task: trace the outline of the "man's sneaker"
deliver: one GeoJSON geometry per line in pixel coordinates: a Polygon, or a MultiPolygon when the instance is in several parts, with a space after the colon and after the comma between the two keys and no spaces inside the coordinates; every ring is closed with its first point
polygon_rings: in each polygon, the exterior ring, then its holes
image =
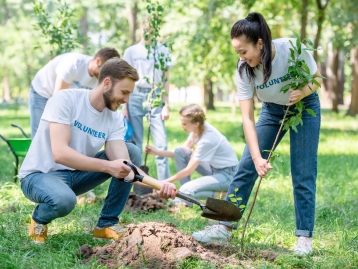
{"type": "Polygon", "coordinates": [[[204,243],[209,243],[214,241],[221,242],[229,241],[230,238],[232,233],[224,228],[222,225],[214,225],[212,226],[207,226],[203,231],[195,232],[192,235],[196,241],[204,243]]]}
{"type": "Polygon", "coordinates": [[[29,237],[36,243],[44,243],[47,237],[47,225],[45,225],[37,223],[31,218],[31,221],[29,233],[29,237]]]}
{"type": "Polygon", "coordinates": [[[116,224],[116,225],[109,227],[101,228],[97,226],[94,228],[94,232],[93,235],[95,239],[112,239],[116,240],[120,238],[122,235],[124,231],[124,230],[120,225],[116,224]]]}
{"type": "Polygon", "coordinates": [[[302,236],[300,236],[299,238],[298,236],[298,241],[296,246],[294,250],[294,254],[297,255],[304,256],[308,255],[312,253],[312,243],[311,238],[302,236]]]}

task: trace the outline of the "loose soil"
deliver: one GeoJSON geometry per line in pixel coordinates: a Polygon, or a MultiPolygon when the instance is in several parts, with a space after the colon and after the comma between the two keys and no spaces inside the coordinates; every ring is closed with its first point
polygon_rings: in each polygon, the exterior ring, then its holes
{"type": "Polygon", "coordinates": [[[241,265],[247,265],[247,260],[251,258],[261,258],[271,261],[277,258],[278,253],[269,250],[259,253],[240,253],[239,249],[228,245],[224,245],[212,244],[203,246],[198,243],[192,236],[185,234],[176,228],[173,224],[167,223],[148,222],[137,225],[131,224],[126,227],[126,231],[119,240],[104,246],[98,246],[91,248],[87,243],[79,248],[79,255],[83,258],[83,262],[86,263],[92,258],[96,259],[98,263],[104,265],[109,268],[118,268],[124,266],[129,266],[134,269],[145,268],[156,268],[171,269],[177,268],[188,258],[196,258],[209,261],[219,266],[226,265],[231,265],[236,268],[241,265]]]}
{"type": "Polygon", "coordinates": [[[125,209],[128,211],[132,211],[134,210],[144,212],[154,211],[165,208],[168,208],[168,211],[171,212],[177,211],[179,209],[178,205],[176,205],[172,203],[168,203],[168,200],[161,198],[157,195],[155,193],[151,193],[141,196],[138,195],[133,192],[132,191],[129,195],[126,205],[125,209]]]}

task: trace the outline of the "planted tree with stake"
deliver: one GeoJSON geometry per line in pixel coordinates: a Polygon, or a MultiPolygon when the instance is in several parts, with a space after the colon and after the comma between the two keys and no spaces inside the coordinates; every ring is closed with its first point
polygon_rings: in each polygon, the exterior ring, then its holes
{"type": "MultiPolygon", "coordinates": [[[[159,44],[160,30],[163,23],[164,8],[157,1],[153,2],[151,0],[147,0],[148,22],[148,26],[144,30],[144,38],[146,41],[145,45],[148,51],[147,57],[148,59],[153,55],[154,65],[152,77],[145,77],[149,85],[151,83],[151,90],[146,101],[143,104],[144,107],[149,107],[148,118],[148,128],[146,145],[149,145],[151,129],[151,110],[156,107],[164,106],[163,97],[168,95],[165,89],[165,85],[169,79],[167,79],[168,63],[172,61],[167,54],[159,50],[159,46],[169,47],[169,45],[164,42],[159,44]],[[161,78],[156,82],[156,74],[160,69],[161,78]]],[[[148,153],[145,154],[144,166],[141,167],[144,171],[148,173],[149,169],[147,165],[147,161],[148,153]]]]}

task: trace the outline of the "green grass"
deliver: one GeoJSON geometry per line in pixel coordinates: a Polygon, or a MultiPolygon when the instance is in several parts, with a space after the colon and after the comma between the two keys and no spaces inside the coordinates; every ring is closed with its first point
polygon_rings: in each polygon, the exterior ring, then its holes
{"type": "MultiPolygon", "coordinates": [[[[357,118],[344,117],[344,112],[333,114],[328,111],[323,111],[322,126],[319,149],[317,189],[316,220],[314,243],[314,256],[301,258],[293,256],[290,251],[296,242],[294,231],[295,227],[292,188],[289,165],[289,143],[288,136],[284,138],[276,151],[282,156],[283,164],[275,161],[274,168],[262,183],[255,208],[246,233],[246,248],[253,252],[271,248],[281,255],[273,262],[257,259],[247,259],[248,268],[358,268],[358,122],[357,118]]],[[[86,243],[92,246],[106,244],[103,242],[93,241],[91,233],[101,209],[101,203],[80,205],[67,217],[57,219],[50,224],[49,239],[45,245],[35,245],[26,237],[31,213],[35,205],[24,197],[18,185],[12,182],[14,160],[5,143],[0,142],[0,268],[104,268],[93,261],[83,266],[76,254],[78,248],[86,243]]],[[[200,209],[195,207],[191,209],[183,209],[180,213],[168,214],[166,210],[144,214],[133,212],[124,212],[121,216],[122,223],[138,223],[152,221],[173,223],[182,231],[188,234],[208,226],[208,220],[200,217],[200,209]]],[[[207,112],[207,120],[221,131],[230,140],[239,158],[245,145],[242,136],[241,115],[232,116],[229,107],[219,103],[216,112],[207,112]]],[[[12,106],[1,106],[0,107],[0,133],[6,137],[22,137],[20,131],[10,126],[11,122],[20,123],[29,134],[29,119],[26,107],[22,106],[16,111],[12,106]]],[[[166,124],[168,130],[169,148],[173,149],[186,139],[186,135],[181,129],[178,117],[179,106],[172,110],[171,118],[166,124]]],[[[189,259],[177,268],[224,268],[196,259],[189,259]]],[[[105,197],[107,184],[95,188],[95,193],[101,197],[105,197]]],[[[155,177],[154,157],[150,156],[148,159],[151,175],[155,177]]],[[[239,234],[230,243],[239,250],[239,234]]],[[[174,161],[170,160],[171,172],[175,171],[174,161]]]]}

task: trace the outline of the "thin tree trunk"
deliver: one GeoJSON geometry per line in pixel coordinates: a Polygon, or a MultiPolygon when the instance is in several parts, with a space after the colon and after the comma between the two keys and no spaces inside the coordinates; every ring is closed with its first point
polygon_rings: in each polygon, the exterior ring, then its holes
{"type": "Polygon", "coordinates": [[[329,44],[328,45],[328,54],[327,69],[326,67],[327,73],[327,88],[332,104],[332,111],[338,113],[338,66],[339,54],[338,50],[334,49],[331,43],[329,44]]]}
{"type": "Polygon", "coordinates": [[[213,84],[213,83],[210,76],[208,74],[204,79],[204,103],[206,110],[215,110],[214,103],[213,84]]]}
{"type": "Polygon", "coordinates": [[[302,0],[302,5],[301,26],[301,40],[304,40],[306,37],[306,28],[307,24],[308,6],[308,0],[302,0]]]}
{"type": "Polygon", "coordinates": [[[129,28],[132,42],[132,45],[137,43],[136,31],[138,28],[138,23],[137,16],[139,11],[138,6],[138,0],[133,0],[133,6],[130,6],[129,3],[126,7],[127,11],[127,19],[129,24],[129,28]]]}
{"type": "Polygon", "coordinates": [[[354,116],[358,114],[358,46],[354,48],[353,48],[350,53],[351,57],[352,69],[352,81],[351,98],[351,102],[349,108],[347,112],[347,115],[354,116]]]}
{"type": "MultiPolygon", "coordinates": [[[[322,30],[322,26],[325,19],[325,10],[329,3],[329,0],[326,0],[325,4],[322,4],[321,1],[323,0],[316,0],[318,11],[317,27],[317,31],[314,43],[314,47],[317,48],[318,48],[321,36],[322,30]]],[[[318,57],[318,55],[317,50],[315,50],[313,56],[317,63],[318,57]]]]}
{"type": "Polygon", "coordinates": [[[3,83],[4,93],[3,98],[4,102],[10,102],[11,100],[11,96],[10,92],[11,94],[10,85],[8,79],[7,75],[6,77],[5,75],[3,78],[3,83]]]}
{"type": "Polygon", "coordinates": [[[81,18],[80,23],[79,31],[81,36],[81,43],[83,46],[84,51],[86,51],[88,47],[88,9],[86,8],[84,8],[83,12],[84,12],[81,18]]]}
{"type": "Polygon", "coordinates": [[[344,53],[341,51],[339,51],[339,59],[337,76],[338,90],[338,104],[340,105],[344,105],[344,86],[345,82],[344,65],[345,61],[344,60],[344,53]]]}

